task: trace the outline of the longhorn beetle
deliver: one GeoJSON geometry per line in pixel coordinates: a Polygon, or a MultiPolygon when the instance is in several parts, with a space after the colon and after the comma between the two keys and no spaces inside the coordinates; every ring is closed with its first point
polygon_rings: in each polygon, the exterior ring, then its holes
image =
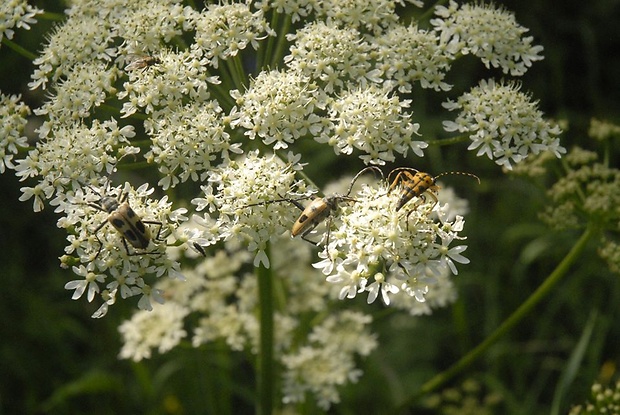
{"type": "Polygon", "coordinates": [[[109,213],[107,220],[99,225],[94,231],[96,237],[100,246],[94,258],[98,257],[103,245],[97,234],[105,225],[110,224],[122,235],[123,244],[128,254],[132,255],[128,249],[127,240],[135,249],[145,250],[152,239],[156,240],[160,240],[160,233],[163,226],[161,222],[144,220],[136,214],[127,201],[128,196],[128,192],[121,192],[117,198],[109,196],[101,195],[98,203],[88,203],[87,205],[101,211],[109,213]],[[152,234],[149,228],[144,224],[160,225],[155,238],[152,238],[152,234]]]}
{"type": "Polygon", "coordinates": [[[335,194],[324,197],[316,197],[305,207],[298,201],[307,199],[307,197],[297,199],[287,198],[279,199],[248,205],[246,207],[268,204],[278,202],[289,202],[293,204],[303,212],[293,225],[291,231],[291,236],[295,237],[301,234],[301,238],[317,246],[317,243],[307,238],[307,235],[326,219],[328,220],[327,227],[328,228],[326,247],[329,242],[329,230],[331,223],[331,213],[337,208],[339,203],[343,201],[347,201],[356,202],[357,200],[349,196],[355,183],[360,176],[367,171],[372,170],[379,173],[383,178],[383,174],[380,169],[374,166],[370,166],[363,169],[354,176],[345,194],[335,194]]]}
{"type": "Polygon", "coordinates": [[[436,193],[440,187],[436,184],[436,180],[442,176],[452,174],[466,175],[475,178],[480,185],[480,180],[476,175],[469,173],[452,171],[442,173],[434,177],[427,173],[408,167],[400,167],[392,170],[388,175],[388,184],[393,174],[397,174],[391,183],[388,192],[392,191],[400,182],[401,186],[400,196],[395,208],[398,212],[408,201],[417,196],[425,200],[424,193],[428,191],[428,195],[434,200],[433,207],[438,203],[436,193]]]}

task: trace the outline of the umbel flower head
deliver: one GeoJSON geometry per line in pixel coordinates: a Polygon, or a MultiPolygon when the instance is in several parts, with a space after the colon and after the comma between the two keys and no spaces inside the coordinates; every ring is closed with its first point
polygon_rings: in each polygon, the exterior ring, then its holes
{"type": "Polygon", "coordinates": [[[257,152],[251,152],[240,162],[232,161],[228,164],[209,173],[208,185],[201,187],[205,197],[194,198],[191,202],[197,206],[197,212],[207,208],[208,212],[203,219],[206,227],[207,239],[211,245],[220,239],[227,240],[238,238],[250,241],[249,246],[250,251],[256,251],[254,266],[262,265],[269,268],[269,259],[265,252],[268,242],[276,240],[291,227],[299,214],[290,203],[284,200],[274,203],[270,203],[283,198],[306,199],[312,194],[306,188],[305,182],[295,179],[296,171],[301,168],[293,156],[287,165],[274,155],[267,157],[260,157],[257,152]],[[218,216],[213,224],[210,213],[214,213],[218,216]]]}
{"type": "Polygon", "coordinates": [[[477,151],[478,156],[485,155],[501,166],[511,170],[513,163],[519,163],[531,153],[535,155],[548,150],[559,157],[567,151],[560,145],[559,136],[561,132],[560,127],[545,120],[542,113],[536,108],[536,103],[531,101],[527,95],[519,91],[520,86],[511,82],[498,84],[492,80],[484,81],[454,101],[449,100],[442,105],[449,110],[461,110],[455,121],[443,121],[445,131],[456,131],[468,134],[472,142],[467,149],[477,151]]]}
{"type": "MultiPolygon", "coordinates": [[[[97,2],[74,2],[66,12],[66,19],[51,31],[37,58],[29,87],[45,89],[46,102],[31,111],[42,120],[35,144],[22,159],[15,155],[24,143],[23,124],[29,112],[14,99],[10,99],[10,111],[0,114],[7,133],[2,143],[2,169],[12,168],[23,183],[21,200],[30,201],[37,212],[49,203],[61,216],[58,224],[70,233],[63,263],[81,277],[71,285],[76,293],[105,293],[104,303],[111,305],[118,296],[109,279],[122,280],[126,275],[178,276],[180,261],[165,247],[176,246],[204,253],[218,243],[244,242],[252,253],[254,265],[270,266],[269,247],[289,232],[317,190],[301,166],[318,158],[314,149],[323,147],[329,157],[355,157],[366,165],[381,166],[407,156],[423,157],[429,144],[414,112],[418,87],[450,94],[452,86],[444,82],[455,60],[467,53],[477,57],[486,65],[501,68],[507,76],[520,76],[540,57],[541,47],[534,45],[511,13],[488,4],[438,6],[430,30],[415,22],[403,25],[394,2],[375,0],[368,2],[226,2],[199,10],[178,2],[136,0],[127,4],[108,0],[97,2]],[[127,211],[123,198],[141,221],[147,221],[143,237],[152,247],[135,251],[124,226],[100,225],[127,211]],[[118,180],[125,168],[141,167],[139,153],[153,169],[150,183],[131,175],[127,185],[118,180]],[[189,195],[196,216],[176,206],[175,194],[189,195]],[[93,206],[116,199],[116,204],[98,210],[93,206]],[[158,196],[162,190],[171,194],[169,198],[158,196]]],[[[328,211],[319,267],[345,298],[367,291],[371,301],[380,296],[386,304],[402,294],[421,301],[431,297],[433,284],[456,272],[456,264],[468,262],[462,255],[463,216],[446,211],[446,204],[417,198],[406,211],[396,212],[388,184],[375,182],[328,211]]],[[[559,128],[544,120],[536,105],[511,81],[499,83],[489,80],[445,104],[446,109],[460,111],[455,120],[445,122],[445,130],[466,133],[472,141],[470,148],[506,167],[547,149],[561,156],[559,128]]],[[[124,298],[151,284],[137,279],[119,292],[124,298]]],[[[10,2],[26,24],[34,10],[18,10],[22,2],[10,2]]],[[[408,2],[422,8],[419,1],[408,2]]]]}
{"type": "MultiPolygon", "coordinates": [[[[19,148],[25,146],[24,123],[30,111],[15,98],[2,98],[8,110],[0,111],[2,170],[13,169],[23,183],[21,200],[30,202],[36,212],[50,204],[60,216],[58,226],[67,230],[67,245],[61,263],[77,276],[65,286],[74,296],[101,303],[93,317],[102,317],[117,300],[138,296],[139,312],[120,329],[125,341],[121,356],[137,360],[150,357],[154,349],[165,353],[187,337],[195,347],[221,340],[232,349],[256,353],[259,347],[258,287],[261,282],[252,271],[271,271],[285,300],[274,313],[276,358],[282,368],[283,402],[294,406],[312,395],[323,410],[340,400],[337,388],[360,377],[355,361],[378,346],[368,327],[372,319],[362,313],[330,309],[327,301],[363,295],[416,315],[425,314],[456,299],[452,276],[467,262],[463,232],[466,203],[447,192],[418,186],[402,210],[395,207],[403,188],[376,178],[346,194],[319,191],[313,183],[339,179],[333,168],[303,168],[308,163],[357,160],[376,169],[401,157],[423,157],[429,145],[421,119],[411,109],[424,97],[415,91],[452,93],[447,77],[454,61],[467,53],[513,77],[522,75],[542,52],[510,13],[489,4],[436,7],[431,29],[420,29],[426,22],[403,23],[395,8],[406,1],[254,1],[214,3],[198,11],[188,2],[159,0],[73,1],[63,21],[53,28],[35,61],[29,87],[46,91],[45,103],[31,110],[41,121],[28,153],[20,157],[19,148]],[[319,225],[308,236],[318,243],[319,261],[311,257],[310,244],[288,238],[294,224],[319,225]],[[325,173],[324,177],[307,178],[310,171],[325,173]],[[314,326],[303,324],[312,313],[314,326]],[[151,175],[135,174],[145,166],[151,175]]],[[[510,81],[498,83],[490,79],[444,105],[460,113],[445,125],[447,131],[464,133],[473,141],[469,148],[507,167],[546,149],[560,156],[559,129],[544,120],[536,105],[510,81]]],[[[0,36],[12,37],[12,28],[30,24],[34,11],[18,1],[8,1],[16,13],[0,13],[0,36]]],[[[407,2],[421,8],[421,1],[407,2]]]]}
{"type": "Polygon", "coordinates": [[[467,248],[457,242],[466,238],[458,234],[463,230],[464,221],[461,215],[450,215],[454,218],[447,221],[449,205],[442,205],[430,197],[416,196],[400,211],[394,209],[400,196],[398,192],[388,192],[387,184],[381,181],[378,186],[365,186],[353,197],[359,202],[343,204],[333,219],[333,229],[324,235],[325,249],[320,255],[325,259],[313,265],[327,275],[327,280],[340,288],[340,298],[353,298],[359,293],[368,292],[367,302],[371,303],[380,296],[384,303],[389,305],[391,295],[413,297],[419,302],[425,302],[425,296],[439,279],[445,279],[445,273],[459,274],[455,263],[468,264],[469,260],[460,254],[467,248]]]}
{"type": "Polygon", "coordinates": [[[173,233],[179,224],[187,220],[184,208],[172,210],[172,205],[165,196],[160,201],[147,199],[154,192],[145,184],[134,190],[127,182],[124,187],[108,188],[87,187],[68,194],[66,203],[61,203],[57,210],[67,214],[59,222],[59,226],[72,230],[68,238],[70,243],[65,250],[67,255],[61,259],[68,265],[72,264],[73,271],[84,279],[67,282],[65,288],[74,290],[73,299],[80,298],[86,291],[88,302],[93,301],[95,294],[103,294],[105,302],[93,317],[105,316],[108,305],[114,304],[117,294],[124,298],[140,295],[139,308],[150,310],[152,301],[163,302],[158,290],[153,290],[146,276],[166,276],[183,279],[179,263],[168,258],[165,253],[167,236],[173,233]]]}

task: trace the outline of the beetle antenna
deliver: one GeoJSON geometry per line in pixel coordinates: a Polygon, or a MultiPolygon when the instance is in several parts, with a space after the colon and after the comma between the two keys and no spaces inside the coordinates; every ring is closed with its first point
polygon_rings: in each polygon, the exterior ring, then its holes
{"type": "Polygon", "coordinates": [[[355,183],[360,176],[367,171],[371,170],[376,173],[378,172],[382,179],[384,178],[382,171],[377,167],[375,166],[369,166],[363,169],[355,175],[350,184],[345,195],[345,196],[349,196],[355,183]]]}
{"type": "Polygon", "coordinates": [[[442,176],[449,175],[460,175],[469,176],[475,178],[478,182],[479,185],[481,183],[480,178],[474,174],[465,172],[453,171],[448,171],[450,172],[445,172],[441,173],[434,178],[435,180],[442,176]]]}

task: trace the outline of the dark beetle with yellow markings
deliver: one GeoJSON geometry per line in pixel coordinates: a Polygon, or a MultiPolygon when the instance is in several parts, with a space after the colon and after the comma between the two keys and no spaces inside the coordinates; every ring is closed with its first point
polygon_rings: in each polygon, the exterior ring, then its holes
{"type": "Polygon", "coordinates": [[[435,182],[441,176],[453,174],[464,175],[472,177],[476,179],[480,184],[480,179],[474,174],[462,172],[444,172],[434,177],[427,173],[408,167],[400,167],[392,170],[388,175],[388,183],[391,183],[388,192],[391,192],[396,186],[400,184],[401,189],[399,198],[397,202],[395,210],[398,211],[410,200],[414,197],[419,197],[424,200],[427,193],[434,201],[433,207],[438,202],[436,194],[440,187],[435,182]],[[395,173],[396,175],[392,182],[391,178],[395,173]]]}
{"type": "Polygon", "coordinates": [[[88,205],[98,210],[109,213],[107,221],[102,223],[95,229],[94,233],[100,243],[100,247],[95,257],[101,252],[102,245],[97,234],[106,224],[110,224],[122,235],[122,239],[125,249],[129,253],[127,242],[137,249],[146,250],[152,238],[152,233],[145,224],[159,225],[159,229],[154,239],[159,239],[162,226],[162,222],[144,220],[132,209],[127,201],[128,193],[121,193],[118,199],[108,196],[102,196],[98,203],[88,203],[88,205]]]}

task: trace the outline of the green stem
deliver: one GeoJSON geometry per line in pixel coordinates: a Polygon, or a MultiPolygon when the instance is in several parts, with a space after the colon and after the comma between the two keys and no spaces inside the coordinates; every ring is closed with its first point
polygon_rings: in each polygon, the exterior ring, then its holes
{"type": "MultiPolygon", "coordinates": [[[[270,268],[265,268],[261,263],[257,270],[259,299],[260,342],[258,361],[258,396],[259,402],[258,415],[271,415],[273,411],[274,395],[274,387],[275,381],[274,372],[274,295],[273,274],[270,268]]],[[[265,250],[268,258],[270,257],[269,244],[265,250]]]]}
{"type": "Polygon", "coordinates": [[[461,135],[461,136],[452,137],[452,138],[433,140],[425,140],[429,145],[434,146],[440,146],[456,144],[458,143],[465,142],[469,139],[469,137],[465,135],[461,135]]]}
{"type": "Polygon", "coordinates": [[[32,60],[36,59],[37,55],[33,53],[14,42],[10,40],[9,40],[6,36],[2,38],[2,42],[1,43],[5,45],[14,51],[32,61],[32,60]]]}
{"type": "Polygon", "coordinates": [[[291,28],[292,21],[290,16],[286,15],[283,22],[281,28],[278,32],[276,48],[269,61],[272,68],[276,68],[281,61],[284,55],[284,49],[287,44],[286,36],[291,28]]]}
{"type": "Polygon", "coordinates": [[[431,392],[442,386],[479,358],[499,339],[507,333],[517,324],[527,316],[537,304],[541,302],[551,291],[554,286],[567,274],[571,266],[578,258],[585,248],[589,240],[596,234],[596,230],[592,226],[588,226],[585,231],[569,252],[554,270],[532,295],[489,336],[481,343],[444,372],[438,374],[424,384],[417,393],[405,401],[398,409],[398,413],[402,412],[422,396],[431,392]]]}
{"type": "Polygon", "coordinates": [[[60,13],[45,12],[36,16],[37,20],[58,21],[64,21],[67,17],[67,15],[60,13]]]}
{"type": "Polygon", "coordinates": [[[418,21],[423,22],[425,22],[431,18],[437,6],[442,5],[448,1],[446,0],[439,0],[431,7],[430,7],[419,17],[418,21]]]}

